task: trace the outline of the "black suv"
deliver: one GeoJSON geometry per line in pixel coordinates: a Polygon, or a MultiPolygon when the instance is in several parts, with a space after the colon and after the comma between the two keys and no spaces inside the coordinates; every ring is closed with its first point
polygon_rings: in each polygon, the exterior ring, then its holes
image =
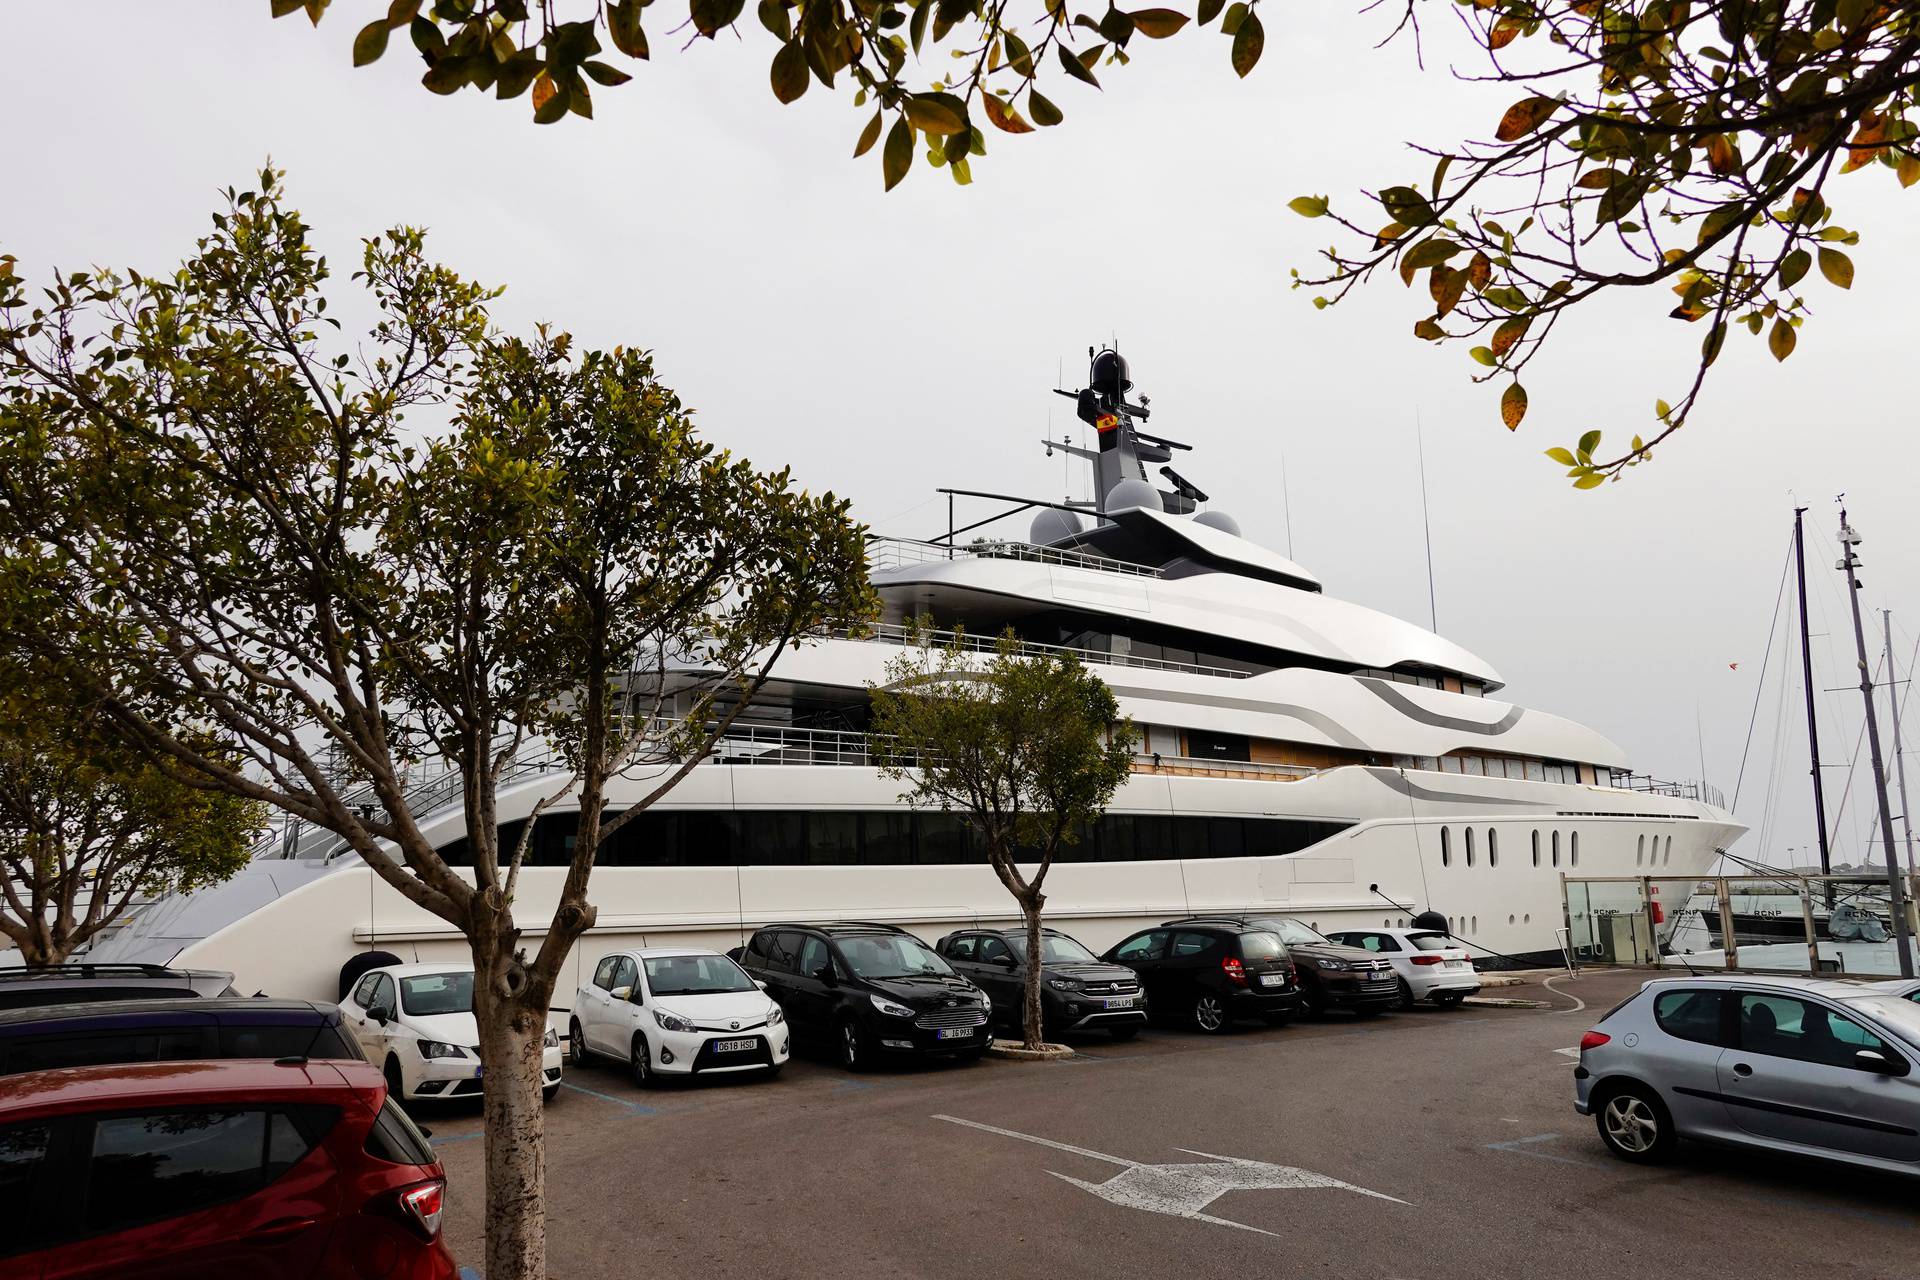
{"type": "Polygon", "coordinates": [[[1350,1009],[1358,1016],[1375,1016],[1399,1004],[1399,983],[1389,961],[1366,950],[1330,940],[1297,919],[1285,916],[1224,915],[1169,921],[1168,926],[1208,921],[1270,931],[1278,936],[1297,965],[1299,986],[1309,1010],[1319,1016],[1334,1008],[1350,1009]]]}
{"type": "Polygon", "coordinates": [[[1137,972],[1156,1016],[1187,1021],[1203,1032],[1216,1033],[1227,1030],[1236,1018],[1259,1017],[1274,1025],[1282,1025],[1299,1011],[1303,999],[1286,949],[1273,932],[1220,920],[1196,920],[1136,932],[1107,952],[1102,959],[1137,972]]]}
{"type": "Polygon", "coordinates": [[[177,969],[152,964],[71,962],[34,969],[19,969],[0,972],[0,1008],[21,1008],[76,1003],[150,999],[197,998],[239,995],[232,985],[232,973],[177,969]]]}
{"type": "Polygon", "coordinates": [[[883,924],[841,922],[826,924],[776,924],[759,929],[736,959],[780,1004],[797,1041],[830,1048],[847,1069],[862,1070],[887,1054],[978,1059],[991,1041],[990,1003],[985,993],[952,970],[936,952],[906,930],[883,924]]]}
{"type": "MultiPolygon", "coordinates": [[[[1070,935],[1051,929],[1041,930],[1041,1001],[1045,1034],[1106,1028],[1117,1039],[1130,1039],[1148,1019],[1148,1005],[1136,974],[1123,966],[1101,961],[1070,935]]],[[[957,971],[989,994],[996,1022],[1009,1027],[1021,1027],[1024,1017],[1027,937],[1024,929],[959,931],[942,938],[935,948],[957,971]]]]}

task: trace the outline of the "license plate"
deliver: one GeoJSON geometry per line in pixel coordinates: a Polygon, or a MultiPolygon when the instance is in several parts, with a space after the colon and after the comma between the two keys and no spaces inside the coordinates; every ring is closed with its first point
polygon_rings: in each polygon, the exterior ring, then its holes
{"type": "Polygon", "coordinates": [[[936,1038],[942,1040],[963,1039],[971,1036],[973,1032],[971,1028],[941,1028],[936,1031],[936,1038]]]}
{"type": "Polygon", "coordinates": [[[1277,987],[1285,985],[1286,979],[1284,974],[1262,974],[1260,978],[1261,985],[1265,987],[1277,987]]]}
{"type": "Polygon", "coordinates": [[[1132,997],[1107,998],[1104,1003],[1104,1007],[1109,1010],[1124,1009],[1130,1009],[1134,1007],[1136,1000],[1132,997]]]}
{"type": "Polygon", "coordinates": [[[746,1038],[715,1041],[714,1048],[715,1053],[745,1052],[754,1050],[758,1044],[757,1038],[746,1038]]]}
{"type": "Polygon", "coordinates": [[[1469,962],[1464,960],[1449,960],[1443,963],[1445,968],[1452,969],[1463,969],[1469,967],[1469,962]]]}

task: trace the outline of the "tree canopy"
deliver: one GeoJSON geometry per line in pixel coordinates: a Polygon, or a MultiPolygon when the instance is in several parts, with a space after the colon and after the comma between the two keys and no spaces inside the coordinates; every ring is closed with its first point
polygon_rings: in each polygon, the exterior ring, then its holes
{"type": "Polygon", "coordinates": [[[1028,1048],[1041,1046],[1039,935],[1045,879],[1060,848],[1097,820],[1131,770],[1135,730],[1119,717],[1117,702],[1107,684],[1069,653],[1028,653],[1010,630],[984,651],[960,629],[941,640],[923,625],[920,642],[889,664],[886,684],[872,690],[872,751],[884,774],[909,784],[903,798],[910,804],[953,812],[980,840],[992,869],[1021,908],[1028,935],[1024,1030],[1028,1048]]]}
{"type": "MultiPolygon", "coordinates": [[[[1516,98],[1481,138],[1413,141],[1419,169],[1352,196],[1300,195],[1291,208],[1343,228],[1319,266],[1295,270],[1295,282],[1326,307],[1382,273],[1423,283],[1415,339],[1465,346],[1476,380],[1498,387],[1501,422],[1517,430],[1531,403],[1521,376],[1575,308],[1610,291],[1668,285],[1677,300],[1668,314],[1698,332],[1696,371],[1635,430],[1588,429],[1547,453],[1580,489],[1617,479],[1687,421],[1730,332],[1743,327],[1784,362],[1821,291],[1851,288],[1858,232],[1836,220],[1833,178],[1859,169],[1882,173],[1906,187],[1920,179],[1920,146],[1908,117],[1920,79],[1920,4],[1903,0],[1458,0],[1402,0],[1390,35],[1420,41],[1423,14],[1458,24],[1483,60],[1455,72],[1464,81],[1513,85],[1516,98]]],[[[853,155],[875,151],[888,190],[908,175],[917,154],[967,184],[993,130],[1017,136],[1064,120],[1055,99],[1091,89],[1143,39],[1212,26],[1229,42],[1223,62],[1245,77],[1267,43],[1256,0],[1201,0],[1196,8],[1079,9],[1061,0],[758,0],[773,97],[791,103],[816,83],[867,108],[853,155]]],[[[528,95],[537,122],[592,116],[590,86],[624,84],[662,38],[687,43],[744,27],[744,0],[689,0],[685,11],[640,0],[532,4],[525,0],[393,0],[351,43],[357,66],[379,59],[402,31],[424,64],[423,86],[442,95],[470,87],[506,99],[528,95]]],[[[321,20],[330,0],[271,0],[272,13],[321,20]]]]}
{"type": "Polygon", "coordinates": [[[489,322],[489,290],[426,258],[422,233],[403,227],[366,241],[358,273],[376,319],[352,341],[328,313],[328,268],[271,170],[254,190],[232,192],[191,258],[172,273],[89,271],[52,277],[35,305],[18,277],[0,275],[0,604],[7,660],[100,716],[104,729],[184,783],[271,805],[357,854],[389,887],[462,931],[472,957],[485,1084],[488,1275],[517,1280],[545,1273],[540,1053],[552,993],[572,944],[596,919],[587,890],[600,839],[675,786],[754,699],[779,655],[823,625],[862,618],[872,609],[861,530],[833,494],[813,495],[706,442],[642,350],[579,351],[562,331],[503,336],[489,322]],[[535,790],[533,817],[563,800],[582,815],[551,918],[522,922],[518,886],[535,821],[511,850],[499,846],[498,801],[507,787],[535,790]],[[455,869],[423,832],[423,819],[452,796],[463,814],[470,865],[455,869]],[[603,816],[609,782],[645,765],[638,793],[618,816],[603,816]]]}

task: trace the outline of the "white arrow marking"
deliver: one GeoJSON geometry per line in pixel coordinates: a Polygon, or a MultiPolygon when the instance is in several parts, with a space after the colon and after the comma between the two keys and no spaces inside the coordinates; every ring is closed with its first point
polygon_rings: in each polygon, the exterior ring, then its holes
{"type": "Polygon", "coordinates": [[[1147,1164],[953,1116],[935,1115],[936,1119],[1121,1166],[1123,1171],[1104,1182],[1093,1183],[1051,1171],[1053,1175],[1106,1201],[1125,1207],[1271,1235],[1279,1234],[1205,1213],[1206,1207],[1226,1192],[1247,1190],[1332,1188],[1400,1204],[1403,1200],[1299,1168],[1184,1149],[1183,1153],[1204,1157],[1210,1163],[1147,1164]]]}

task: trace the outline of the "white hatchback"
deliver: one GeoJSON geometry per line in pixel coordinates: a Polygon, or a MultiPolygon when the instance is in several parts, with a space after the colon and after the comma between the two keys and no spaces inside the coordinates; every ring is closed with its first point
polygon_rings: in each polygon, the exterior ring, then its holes
{"type": "Polygon", "coordinates": [[[716,952],[683,948],[644,948],[611,953],[599,960],[589,983],[578,989],[569,1025],[569,1058],[577,1067],[593,1054],[626,1062],[636,1084],[649,1087],[659,1074],[681,1075],[754,1072],[775,1076],[790,1058],[790,1034],[781,1007],[734,960],[716,952]]]}
{"type": "Polygon", "coordinates": [[[1342,931],[1327,935],[1331,940],[1374,952],[1389,960],[1399,981],[1403,1007],[1428,1002],[1443,1008],[1454,1007],[1481,988],[1481,979],[1466,950],[1445,933],[1421,929],[1386,928],[1342,931]]]}
{"type": "MultiPolygon", "coordinates": [[[[340,1006],[345,1024],[357,1038],[369,1061],[383,1069],[391,1093],[403,1100],[480,1095],[483,1075],[473,1003],[473,969],[469,966],[439,963],[417,963],[373,969],[358,979],[340,1006]]],[[[561,1086],[562,1054],[557,1031],[550,1025],[544,1034],[542,1080],[544,1096],[550,1102],[561,1086]]]]}

